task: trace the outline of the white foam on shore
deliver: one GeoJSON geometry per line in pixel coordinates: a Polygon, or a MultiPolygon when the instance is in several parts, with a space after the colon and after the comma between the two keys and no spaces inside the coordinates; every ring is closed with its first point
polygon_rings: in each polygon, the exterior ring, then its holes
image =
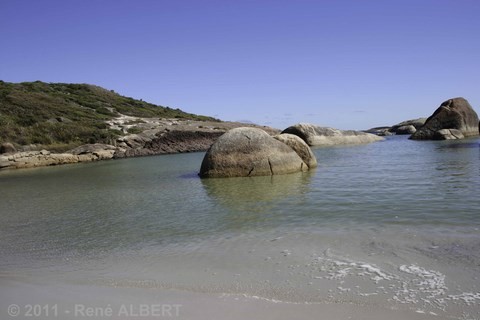
{"type": "Polygon", "coordinates": [[[427,292],[431,292],[432,297],[439,295],[443,295],[448,289],[445,283],[445,275],[444,275],[437,271],[431,270],[427,270],[418,266],[414,265],[407,266],[403,265],[399,267],[400,271],[416,276],[417,276],[417,283],[420,288],[427,292]]]}
{"type": "Polygon", "coordinates": [[[464,293],[457,295],[448,295],[447,299],[454,301],[463,301],[466,305],[470,306],[477,305],[480,303],[480,294],[479,292],[475,293],[467,292],[469,293],[465,292],[464,293]]]}
{"type": "Polygon", "coordinates": [[[411,305],[416,308],[417,312],[437,316],[438,311],[447,312],[451,308],[460,309],[477,306],[480,302],[480,293],[470,292],[458,292],[458,288],[454,290],[448,288],[446,275],[439,271],[423,267],[415,264],[395,266],[390,263],[388,267],[388,271],[375,264],[362,261],[354,261],[350,259],[332,255],[330,251],[326,250],[323,256],[316,257],[316,264],[321,275],[315,275],[311,278],[322,280],[334,281],[338,284],[334,288],[338,297],[346,295],[364,297],[374,296],[387,302],[405,305],[411,305]]]}
{"type": "Polygon", "coordinates": [[[400,265],[399,270],[407,275],[405,276],[401,283],[401,288],[397,290],[392,300],[402,303],[406,303],[421,304],[443,310],[444,312],[447,305],[444,296],[448,290],[445,281],[445,275],[435,270],[430,270],[414,265],[400,265]]]}
{"type": "Polygon", "coordinates": [[[327,249],[326,253],[327,257],[318,257],[317,260],[322,266],[321,271],[328,271],[328,275],[324,277],[315,277],[318,278],[322,278],[332,280],[336,280],[345,278],[348,276],[353,276],[368,277],[377,284],[381,281],[384,280],[388,281],[396,278],[396,276],[382,270],[376,265],[363,262],[357,262],[345,260],[341,260],[329,258],[330,253],[327,249]]]}
{"type": "Polygon", "coordinates": [[[236,298],[241,297],[247,299],[251,299],[264,301],[273,303],[278,304],[278,303],[293,304],[308,304],[306,303],[299,303],[287,301],[283,301],[281,300],[263,297],[257,295],[241,294],[234,294],[224,293],[220,295],[220,298],[227,298],[231,297],[236,298]]]}

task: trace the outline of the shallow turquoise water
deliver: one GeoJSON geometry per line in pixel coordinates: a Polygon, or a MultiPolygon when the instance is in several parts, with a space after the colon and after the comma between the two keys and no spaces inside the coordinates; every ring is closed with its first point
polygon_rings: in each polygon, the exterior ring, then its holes
{"type": "Polygon", "coordinates": [[[384,304],[424,310],[459,318],[466,312],[473,318],[478,317],[480,298],[480,249],[480,151],[479,138],[462,141],[425,142],[411,141],[403,137],[392,137],[383,142],[359,146],[322,148],[314,150],[320,166],[312,172],[270,177],[216,179],[202,180],[196,176],[204,153],[181,154],[120,160],[86,164],[0,172],[0,274],[49,278],[61,275],[66,282],[141,286],[148,282],[149,287],[179,287],[194,291],[223,292],[260,295],[266,298],[300,302],[340,301],[370,304],[384,304]],[[405,287],[415,299],[401,292],[405,287]],[[466,293],[472,293],[473,299],[464,299],[466,293]]]}

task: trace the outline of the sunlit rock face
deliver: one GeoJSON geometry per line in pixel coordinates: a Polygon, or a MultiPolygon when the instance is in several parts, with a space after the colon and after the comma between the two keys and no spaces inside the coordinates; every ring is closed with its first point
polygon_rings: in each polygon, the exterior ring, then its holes
{"type": "Polygon", "coordinates": [[[460,97],[447,100],[441,104],[439,108],[428,118],[424,126],[418,129],[410,138],[416,140],[433,140],[456,139],[460,139],[466,137],[475,136],[479,136],[479,120],[478,116],[466,99],[460,97]]]}
{"type": "Polygon", "coordinates": [[[303,139],[309,146],[328,146],[337,145],[362,144],[385,140],[383,138],[373,134],[351,130],[342,130],[326,127],[322,127],[311,124],[303,123],[299,123],[284,130],[282,133],[288,133],[296,135],[303,139]]]}
{"type": "Polygon", "coordinates": [[[296,151],[286,144],[274,138],[261,129],[242,127],[230,130],[223,135],[210,147],[205,156],[202,163],[199,175],[203,178],[236,177],[277,175],[303,171],[307,171],[309,167],[296,152],[296,151]]]}

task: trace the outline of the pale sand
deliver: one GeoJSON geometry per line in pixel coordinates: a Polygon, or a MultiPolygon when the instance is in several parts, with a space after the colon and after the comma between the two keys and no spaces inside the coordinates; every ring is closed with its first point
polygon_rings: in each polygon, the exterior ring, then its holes
{"type": "Polygon", "coordinates": [[[422,314],[422,310],[414,311],[385,309],[381,306],[364,306],[341,303],[297,304],[271,301],[256,297],[247,297],[239,295],[228,295],[205,293],[198,293],[174,290],[95,286],[77,285],[73,284],[32,282],[9,280],[0,278],[0,319],[193,319],[197,320],[226,319],[260,319],[264,320],[277,319],[326,319],[405,320],[450,319],[440,315],[422,314]],[[14,318],[9,315],[9,307],[13,304],[20,306],[19,315],[14,318]],[[33,313],[32,307],[26,305],[35,305],[43,307],[36,316],[28,317],[27,312],[33,313]]]}

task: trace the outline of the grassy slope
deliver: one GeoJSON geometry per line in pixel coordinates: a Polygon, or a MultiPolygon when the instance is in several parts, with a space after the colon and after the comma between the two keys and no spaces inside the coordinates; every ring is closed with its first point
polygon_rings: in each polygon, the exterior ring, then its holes
{"type": "Polygon", "coordinates": [[[142,117],[176,118],[202,120],[216,120],[212,118],[186,113],[180,110],[159,106],[124,96],[97,86],[85,84],[46,83],[42,82],[9,83],[0,81],[0,143],[11,142],[18,146],[34,144],[41,145],[50,150],[62,151],[86,143],[109,143],[118,136],[120,132],[108,129],[105,121],[116,116],[115,110],[123,114],[142,117]],[[64,118],[60,122],[55,119],[64,118]]]}

